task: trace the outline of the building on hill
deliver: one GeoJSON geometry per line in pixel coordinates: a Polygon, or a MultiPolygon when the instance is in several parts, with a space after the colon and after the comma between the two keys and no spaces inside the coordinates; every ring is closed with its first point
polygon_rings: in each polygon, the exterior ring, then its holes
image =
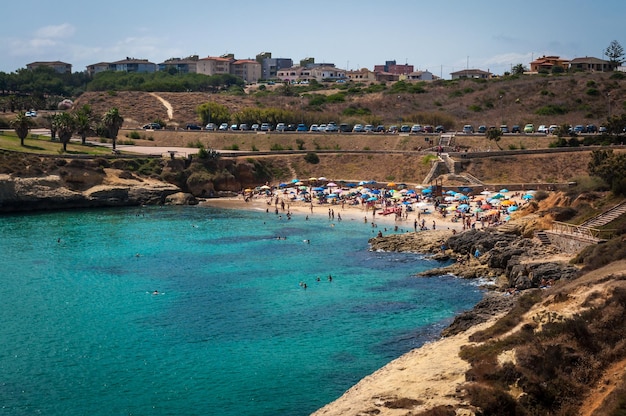
{"type": "Polygon", "coordinates": [[[240,60],[235,59],[233,54],[229,54],[218,57],[208,57],[199,59],[196,67],[199,74],[203,74],[208,76],[224,74],[229,74],[241,77],[246,83],[256,83],[261,77],[261,64],[255,60],[250,59],[240,60]]]}
{"type": "Polygon", "coordinates": [[[376,73],[366,68],[363,68],[359,70],[354,70],[346,71],[346,76],[349,80],[357,82],[365,82],[369,83],[377,81],[376,73]]]}
{"type": "Polygon", "coordinates": [[[415,71],[405,75],[400,75],[400,80],[407,79],[405,80],[412,81],[432,81],[436,78],[432,73],[427,70],[425,71],[415,71]]]}
{"type": "Polygon", "coordinates": [[[95,64],[87,65],[87,71],[90,76],[92,76],[99,72],[108,71],[112,71],[134,73],[152,73],[157,71],[157,65],[145,59],[128,58],[114,62],[102,62],[95,64]]]}
{"type": "Polygon", "coordinates": [[[273,79],[277,78],[278,71],[285,68],[289,68],[293,67],[293,60],[289,58],[272,58],[271,52],[262,52],[256,56],[256,61],[261,64],[261,78],[266,80],[273,79]]]}
{"type": "Polygon", "coordinates": [[[545,56],[545,55],[541,57],[534,60],[530,63],[530,71],[535,73],[540,72],[551,72],[553,67],[562,67],[563,69],[567,69],[569,65],[569,61],[565,59],[562,59],[558,56],[545,56]]]}
{"type": "Polygon", "coordinates": [[[402,64],[398,65],[395,60],[391,61],[386,61],[384,65],[374,65],[374,72],[387,73],[398,75],[407,75],[414,72],[414,65],[402,64]]]}
{"type": "Polygon", "coordinates": [[[186,58],[172,58],[158,64],[158,71],[174,71],[180,74],[197,73],[197,63],[200,58],[196,55],[186,58]]]}
{"type": "Polygon", "coordinates": [[[614,71],[619,65],[618,63],[600,59],[593,57],[585,57],[583,58],[576,58],[572,59],[569,63],[569,69],[576,71],[586,71],[609,72],[614,71]]]}
{"type": "Polygon", "coordinates": [[[487,79],[491,78],[493,74],[489,72],[478,69],[466,69],[457,71],[450,73],[452,79],[461,79],[465,78],[478,79],[487,79]]]}
{"type": "Polygon", "coordinates": [[[255,60],[249,59],[245,59],[241,60],[236,60],[232,62],[230,66],[232,74],[241,78],[247,83],[255,83],[262,78],[262,65],[255,60]]]}
{"type": "Polygon", "coordinates": [[[295,67],[283,69],[277,72],[277,77],[281,82],[295,83],[305,81],[315,80],[319,82],[330,81],[344,82],[348,80],[345,70],[339,69],[333,66],[315,66],[311,67],[295,66],[295,67]]]}
{"type": "Polygon", "coordinates": [[[27,64],[26,67],[29,70],[33,70],[39,67],[48,67],[54,69],[56,73],[67,74],[72,74],[72,66],[71,64],[59,61],[37,61],[27,64]]]}

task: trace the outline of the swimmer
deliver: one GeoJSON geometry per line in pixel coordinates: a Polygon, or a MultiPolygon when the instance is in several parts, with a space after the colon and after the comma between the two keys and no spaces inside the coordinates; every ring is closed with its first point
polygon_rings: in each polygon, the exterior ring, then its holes
{"type": "Polygon", "coordinates": [[[158,295],[159,293],[159,291],[157,290],[155,290],[151,293],[154,295],[158,295]]]}
{"type": "Polygon", "coordinates": [[[135,256],[136,257],[140,257],[141,256],[140,253],[136,253],[135,256]]]}

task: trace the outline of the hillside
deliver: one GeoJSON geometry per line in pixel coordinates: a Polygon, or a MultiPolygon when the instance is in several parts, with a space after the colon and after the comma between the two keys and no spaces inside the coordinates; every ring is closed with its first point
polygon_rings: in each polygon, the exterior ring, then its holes
{"type": "Polygon", "coordinates": [[[78,98],[76,105],[90,104],[96,114],[102,114],[112,107],[117,107],[126,120],[125,127],[136,128],[157,118],[167,121],[171,127],[180,126],[199,121],[194,111],[197,106],[208,101],[224,104],[233,114],[246,107],[279,108],[303,114],[304,120],[310,123],[325,123],[332,120],[341,123],[400,124],[404,123],[443,124],[449,129],[460,130],[464,124],[496,126],[533,123],[537,126],[541,124],[603,124],[609,114],[622,114],[626,100],[626,81],[613,73],[581,73],[556,76],[540,75],[502,78],[489,80],[459,80],[422,83],[415,93],[396,91],[393,85],[386,85],[376,89],[358,84],[350,84],[329,90],[312,91],[311,87],[295,86],[285,89],[290,96],[278,95],[279,87],[274,86],[274,91],[259,91],[257,87],[249,87],[247,95],[212,94],[191,92],[177,93],[113,92],[87,92],[78,98]],[[342,93],[344,99],[318,105],[310,105],[312,95],[342,93]],[[174,109],[171,119],[165,107],[156,95],[169,102],[174,109]],[[345,115],[348,107],[360,110],[361,116],[345,115]],[[542,116],[538,112],[549,113],[542,116]]]}

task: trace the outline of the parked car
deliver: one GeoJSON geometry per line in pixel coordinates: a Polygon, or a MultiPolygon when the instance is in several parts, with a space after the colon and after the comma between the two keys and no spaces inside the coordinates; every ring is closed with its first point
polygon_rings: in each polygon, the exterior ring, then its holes
{"type": "Polygon", "coordinates": [[[607,133],[607,128],[604,126],[600,126],[598,130],[598,132],[602,134],[607,133]]]}
{"type": "Polygon", "coordinates": [[[318,124],[312,124],[310,127],[309,131],[312,132],[317,132],[318,130],[318,126],[319,128],[318,124]]]}
{"type": "Polygon", "coordinates": [[[352,131],[352,129],[350,125],[345,123],[341,123],[343,124],[340,124],[339,129],[340,132],[348,132],[352,131]]]}
{"type": "Polygon", "coordinates": [[[229,127],[228,123],[221,123],[218,129],[220,131],[227,131],[229,127]]]}
{"type": "Polygon", "coordinates": [[[537,128],[537,132],[540,133],[547,134],[549,131],[549,127],[545,125],[541,125],[537,128]]]}
{"type": "Polygon", "coordinates": [[[262,123],[260,127],[260,131],[264,131],[266,132],[271,130],[270,125],[269,123],[262,123]]]}
{"type": "Polygon", "coordinates": [[[329,122],[326,127],[326,132],[336,132],[338,131],[338,127],[337,127],[336,123],[332,122],[329,122]]]}
{"type": "Polygon", "coordinates": [[[301,123],[302,124],[298,124],[296,131],[300,132],[304,132],[308,131],[308,129],[306,125],[301,123]]]}
{"type": "Polygon", "coordinates": [[[597,133],[598,131],[597,127],[594,124],[590,124],[586,126],[586,129],[587,133],[597,133]]]}
{"type": "Polygon", "coordinates": [[[361,124],[355,124],[351,132],[360,133],[364,131],[364,126],[361,124]]]}
{"type": "Polygon", "coordinates": [[[326,132],[327,125],[325,124],[320,124],[318,127],[317,131],[320,132],[326,132]]]}
{"type": "Polygon", "coordinates": [[[186,126],[186,130],[201,130],[203,129],[199,126],[195,124],[187,124],[186,126]]]}
{"type": "Polygon", "coordinates": [[[214,131],[218,128],[217,127],[214,123],[209,123],[205,126],[205,130],[210,131],[214,131]]]}
{"type": "Polygon", "coordinates": [[[260,129],[260,125],[257,123],[255,123],[251,125],[251,130],[254,131],[258,131],[260,129]]]}
{"type": "Polygon", "coordinates": [[[548,126],[548,133],[553,135],[556,134],[559,128],[558,125],[553,125],[555,124],[548,126]]]}
{"type": "Polygon", "coordinates": [[[237,124],[233,124],[230,126],[230,130],[232,131],[236,131],[239,130],[239,126],[237,124]]]}
{"type": "Polygon", "coordinates": [[[37,111],[33,110],[29,110],[31,111],[27,111],[25,114],[26,117],[37,117],[37,111]]]}
{"type": "Polygon", "coordinates": [[[463,126],[463,133],[468,134],[473,134],[474,132],[473,126],[468,124],[463,126]]]}
{"type": "Polygon", "coordinates": [[[385,126],[383,125],[378,125],[375,130],[375,132],[379,132],[384,133],[385,131],[385,126]]]}
{"type": "Polygon", "coordinates": [[[245,123],[243,123],[239,125],[239,129],[245,131],[249,130],[248,125],[245,123]]]}
{"type": "Polygon", "coordinates": [[[296,131],[297,125],[295,124],[289,124],[285,127],[285,131],[296,131]]]}
{"type": "Polygon", "coordinates": [[[281,132],[285,131],[286,127],[284,123],[278,123],[276,126],[276,131],[281,132]]]}
{"type": "Polygon", "coordinates": [[[389,133],[397,133],[398,131],[398,127],[396,125],[392,125],[392,127],[391,125],[387,131],[389,133]]]}
{"type": "Polygon", "coordinates": [[[445,127],[443,125],[439,125],[435,127],[435,133],[445,133],[446,131],[445,127]]]}
{"type": "Polygon", "coordinates": [[[434,131],[434,130],[433,126],[429,125],[427,125],[423,127],[423,132],[428,133],[433,133],[434,131]]]}
{"type": "Polygon", "coordinates": [[[142,129],[149,130],[158,130],[162,129],[162,126],[158,123],[148,123],[142,127],[142,129]]]}
{"type": "Polygon", "coordinates": [[[530,134],[534,133],[534,125],[532,124],[526,124],[524,128],[524,133],[526,133],[530,134]]]}
{"type": "Polygon", "coordinates": [[[411,127],[408,125],[401,125],[400,130],[401,133],[410,133],[411,127]]]}
{"type": "Polygon", "coordinates": [[[421,133],[423,129],[422,130],[422,126],[418,124],[414,124],[411,128],[411,133],[421,133]]]}
{"type": "Polygon", "coordinates": [[[364,126],[364,130],[366,133],[370,133],[374,131],[374,126],[370,124],[368,124],[364,126]]]}
{"type": "Polygon", "coordinates": [[[586,129],[584,125],[575,125],[573,129],[573,133],[579,134],[587,132],[586,131],[586,129]]]}
{"type": "Polygon", "coordinates": [[[503,134],[508,133],[509,133],[509,129],[507,125],[501,125],[500,128],[500,130],[503,134]]]}
{"type": "Polygon", "coordinates": [[[513,125],[511,129],[511,133],[520,133],[521,131],[521,129],[519,125],[513,125]]]}
{"type": "Polygon", "coordinates": [[[478,133],[482,134],[486,133],[487,129],[487,126],[485,125],[480,125],[477,130],[478,133]]]}

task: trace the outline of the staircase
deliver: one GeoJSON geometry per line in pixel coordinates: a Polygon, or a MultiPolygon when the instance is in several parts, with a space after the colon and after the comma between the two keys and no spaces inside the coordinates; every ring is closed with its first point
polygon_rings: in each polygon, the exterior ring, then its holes
{"type": "Polygon", "coordinates": [[[442,134],[439,139],[439,145],[443,148],[448,147],[452,145],[454,140],[454,134],[442,134]]]}
{"type": "Polygon", "coordinates": [[[588,220],[580,225],[587,227],[596,228],[601,227],[611,222],[626,213],[626,201],[625,201],[604,212],[599,215],[588,220]]]}
{"type": "Polygon", "coordinates": [[[542,245],[549,245],[552,243],[551,242],[547,234],[543,231],[537,231],[535,234],[535,235],[540,241],[542,245]]]}

